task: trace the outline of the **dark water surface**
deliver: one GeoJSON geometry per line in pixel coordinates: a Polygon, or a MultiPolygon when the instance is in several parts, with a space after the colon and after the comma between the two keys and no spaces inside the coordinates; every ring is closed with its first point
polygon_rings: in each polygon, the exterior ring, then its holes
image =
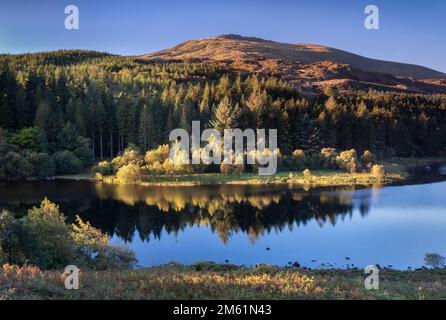
{"type": "Polygon", "coordinates": [[[5,208],[18,212],[25,212],[30,207],[38,204],[45,197],[59,204],[69,220],[73,222],[75,213],[110,235],[113,242],[126,244],[136,252],[140,265],[149,266],[175,261],[188,264],[198,261],[211,261],[250,265],[261,263],[284,265],[296,261],[307,267],[347,267],[353,264],[359,267],[374,264],[402,269],[422,266],[424,253],[431,252],[446,254],[446,182],[439,182],[381,188],[355,190],[351,188],[291,189],[285,186],[218,186],[196,187],[148,187],[107,185],[76,181],[46,181],[40,182],[0,183],[0,208],[5,208]]]}

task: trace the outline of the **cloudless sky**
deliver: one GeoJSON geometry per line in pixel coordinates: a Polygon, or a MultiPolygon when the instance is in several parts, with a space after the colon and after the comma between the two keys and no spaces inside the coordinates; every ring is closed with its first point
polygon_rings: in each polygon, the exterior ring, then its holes
{"type": "Polygon", "coordinates": [[[0,0],[0,53],[15,53],[69,49],[89,49],[125,55],[137,55],[165,49],[190,39],[202,38],[231,33],[290,43],[312,43],[330,46],[373,58],[419,64],[446,72],[446,0],[339,0],[335,1],[329,0],[224,0],[219,1],[183,0],[130,0],[126,1],[102,0],[0,0]],[[377,5],[380,10],[380,29],[372,31],[364,29],[364,8],[369,4],[377,5]],[[65,30],[65,5],[76,4],[80,12],[80,30],[65,30]]]}

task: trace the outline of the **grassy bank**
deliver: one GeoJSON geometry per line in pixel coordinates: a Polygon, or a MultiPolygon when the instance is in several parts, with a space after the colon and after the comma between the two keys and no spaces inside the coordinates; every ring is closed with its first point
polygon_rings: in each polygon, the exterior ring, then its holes
{"type": "Polygon", "coordinates": [[[431,270],[403,271],[384,270],[380,272],[380,290],[366,290],[364,286],[365,275],[362,270],[324,270],[312,271],[295,268],[282,268],[267,266],[248,268],[208,263],[203,263],[190,266],[185,266],[174,264],[146,269],[123,271],[82,271],[80,278],[80,291],[69,291],[64,288],[64,277],[61,272],[53,271],[41,272],[37,269],[29,267],[20,269],[5,268],[0,275],[0,299],[412,299],[446,299],[446,269],[431,270]]]}
{"type": "MultiPolygon", "coordinates": [[[[386,173],[385,177],[378,178],[371,173],[349,173],[339,170],[312,170],[310,175],[306,175],[301,171],[283,171],[271,176],[260,176],[254,173],[232,174],[226,175],[218,173],[187,174],[179,175],[156,175],[144,177],[143,181],[138,182],[140,185],[153,186],[186,186],[205,185],[228,184],[280,184],[303,185],[312,187],[323,186],[343,186],[348,185],[369,186],[378,184],[383,185],[404,181],[409,178],[409,171],[416,167],[425,166],[437,163],[445,163],[446,159],[442,158],[390,158],[381,162],[386,173]]],[[[115,176],[101,177],[101,182],[116,184],[120,183],[115,176]]],[[[72,176],[73,179],[93,179],[93,176],[72,176]]]]}

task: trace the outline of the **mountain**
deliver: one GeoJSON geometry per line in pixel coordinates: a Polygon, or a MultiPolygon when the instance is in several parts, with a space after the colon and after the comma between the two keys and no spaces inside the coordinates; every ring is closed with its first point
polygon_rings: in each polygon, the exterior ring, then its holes
{"type": "Polygon", "coordinates": [[[298,86],[302,87],[332,85],[355,87],[380,87],[403,90],[429,92],[446,92],[446,86],[442,80],[446,78],[446,74],[422,66],[393,62],[372,59],[344,51],[319,45],[307,44],[292,44],[276,42],[252,37],[245,37],[237,35],[223,35],[212,38],[188,41],[172,48],[158,52],[144,55],[138,58],[149,60],[167,60],[196,61],[214,63],[239,71],[255,72],[277,76],[293,81],[298,86]]]}

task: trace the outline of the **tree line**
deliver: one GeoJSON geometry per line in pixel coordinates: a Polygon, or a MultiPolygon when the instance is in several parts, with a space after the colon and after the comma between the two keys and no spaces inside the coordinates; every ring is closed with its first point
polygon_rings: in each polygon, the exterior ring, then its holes
{"type": "MultiPolygon", "coordinates": [[[[366,91],[342,92],[329,88],[314,96],[304,96],[284,80],[255,74],[239,73],[214,65],[192,62],[146,62],[138,59],[88,51],[58,51],[47,53],[0,56],[0,179],[16,174],[3,166],[12,158],[25,158],[24,162],[29,162],[39,154],[52,158],[37,162],[53,163],[53,171],[60,173],[78,171],[101,159],[115,157],[129,147],[138,148],[142,153],[168,142],[168,133],[175,128],[190,130],[192,120],[201,120],[202,127],[229,128],[276,128],[278,132],[278,144],[282,154],[290,154],[297,149],[310,153],[329,147],[344,150],[356,149],[359,154],[368,149],[380,157],[441,155],[446,151],[446,95],[366,91]],[[69,162],[71,168],[63,168],[62,163],[69,162]]],[[[37,172],[29,167],[18,176],[34,176],[37,172]]]]}

